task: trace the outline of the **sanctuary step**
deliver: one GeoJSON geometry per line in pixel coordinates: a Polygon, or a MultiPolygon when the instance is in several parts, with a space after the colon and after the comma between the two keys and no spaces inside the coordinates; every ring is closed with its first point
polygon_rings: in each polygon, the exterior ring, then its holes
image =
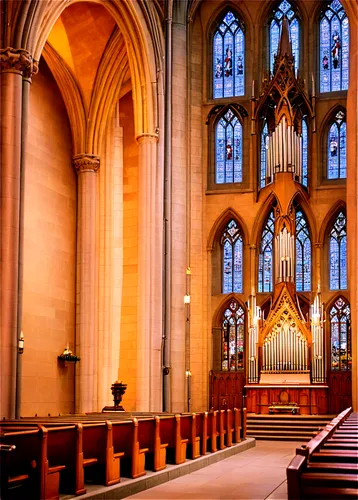
{"type": "Polygon", "coordinates": [[[314,435],[321,431],[335,415],[293,415],[289,414],[285,415],[281,414],[265,415],[261,415],[250,413],[247,416],[247,436],[262,440],[306,441],[311,439],[314,435]]]}

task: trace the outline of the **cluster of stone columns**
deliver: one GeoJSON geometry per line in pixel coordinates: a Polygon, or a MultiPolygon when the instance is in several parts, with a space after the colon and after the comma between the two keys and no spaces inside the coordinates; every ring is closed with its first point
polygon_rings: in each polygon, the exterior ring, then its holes
{"type": "Polygon", "coordinates": [[[9,48],[0,50],[1,83],[1,195],[1,414],[15,417],[16,399],[17,340],[21,332],[22,246],[22,231],[23,221],[20,216],[23,212],[23,184],[26,132],[29,102],[28,97],[32,74],[36,74],[38,67],[28,50],[9,48]]]}

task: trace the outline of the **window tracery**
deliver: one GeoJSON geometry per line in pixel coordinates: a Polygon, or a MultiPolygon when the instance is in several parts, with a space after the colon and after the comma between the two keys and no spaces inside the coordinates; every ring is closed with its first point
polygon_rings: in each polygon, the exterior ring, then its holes
{"type": "Polygon", "coordinates": [[[286,17],[289,23],[290,38],[292,46],[292,50],[295,61],[296,72],[299,66],[299,48],[300,28],[297,16],[290,2],[283,0],[276,9],[270,24],[270,73],[273,73],[275,55],[277,54],[280,36],[280,30],[283,18],[286,17]]]}
{"type": "Polygon", "coordinates": [[[227,225],[222,235],[221,242],[223,249],[223,256],[222,289],[222,293],[229,293],[233,292],[238,293],[243,293],[243,241],[240,229],[237,223],[232,218],[227,225]]]}
{"type": "Polygon", "coordinates": [[[331,355],[331,370],[351,370],[352,366],[351,349],[350,322],[350,307],[348,302],[340,296],[335,302],[329,312],[330,320],[331,355]]]}
{"type": "Polygon", "coordinates": [[[233,12],[228,11],[222,20],[214,35],[213,40],[213,97],[218,98],[238,96],[244,95],[245,91],[244,87],[245,77],[245,43],[243,25],[237,16],[233,12]]]}
{"type": "Polygon", "coordinates": [[[245,313],[243,308],[233,299],[232,299],[228,307],[223,314],[222,327],[221,358],[221,367],[222,371],[239,371],[244,369],[244,343],[245,321],[245,313]]]}
{"type": "Polygon", "coordinates": [[[274,214],[273,209],[269,215],[261,236],[259,260],[258,271],[258,292],[272,292],[273,288],[273,252],[274,230],[274,214]]]}
{"type": "Polygon", "coordinates": [[[341,109],[336,113],[334,121],[331,126],[328,133],[327,158],[327,179],[335,179],[346,178],[346,129],[345,114],[341,109]]]}
{"type": "Polygon", "coordinates": [[[333,290],[347,289],[347,242],[346,221],[346,217],[343,212],[340,212],[337,217],[329,234],[329,261],[330,289],[333,290]]]}
{"type": "Polygon", "coordinates": [[[312,268],[311,259],[312,259],[311,252],[311,241],[310,234],[306,218],[301,210],[297,210],[296,213],[296,290],[300,292],[311,291],[311,266],[312,268]]]}
{"type": "Polygon", "coordinates": [[[302,184],[306,187],[308,187],[308,129],[307,124],[305,119],[303,119],[302,122],[302,184]]]}
{"type": "Polygon", "coordinates": [[[333,0],[321,15],[320,24],[320,92],[327,92],[343,90],[348,90],[349,72],[349,23],[344,9],[339,0],[333,0]]]}
{"type": "Polygon", "coordinates": [[[218,121],[215,128],[215,180],[216,184],[235,183],[242,183],[242,126],[237,116],[230,107],[223,116],[218,121]]]}

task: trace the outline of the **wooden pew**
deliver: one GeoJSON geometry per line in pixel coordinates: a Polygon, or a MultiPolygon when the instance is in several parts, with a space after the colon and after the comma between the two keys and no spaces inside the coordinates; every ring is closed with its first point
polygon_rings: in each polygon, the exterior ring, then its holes
{"type": "Polygon", "coordinates": [[[296,455],[287,468],[288,500],[306,498],[347,498],[354,495],[357,497],[358,487],[357,465],[358,461],[358,449],[345,449],[341,447],[334,448],[340,444],[331,446],[331,437],[336,436],[336,432],[348,417],[352,410],[350,407],[330,422],[319,434],[309,441],[308,445],[296,450],[296,455]]]}
{"type": "Polygon", "coordinates": [[[197,412],[196,415],[195,421],[196,427],[196,435],[201,437],[200,438],[200,444],[201,442],[200,450],[200,454],[204,456],[207,452],[207,442],[209,438],[208,431],[208,412],[197,412]]]}
{"type": "Polygon", "coordinates": [[[169,443],[164,443],[161,441],[160,430],[160,418],[157,416],[148,418],[142,418],[138,420],[138,440],[140,449],[147,449],[147,457],[150,462],[146,465],[154,471],[158,471],[166,468],[166,449],[169,443]]]}
{"type": "Polygon", "coordinates": [[[216,452],[218,448],[217,447],[217,439],[219,435],[217,423],[218,419],[218,410],[214,410],[209,412],[208,413],[208,433],[209,437],[208,442],[208,451],[212,452],[216,452]]]}
{"type": "Polygon", "coordinates": [[[137,478],[146,474],[145,469],[145,454],[150,450],[147,448],[140,448],[140,444],[138,438],[138,420],[134,418],[131,420],[120,420],[112,421],[113,444],[114,452],[117,453],[124,453],[122,460],[123,464],[123,475],[133,478],[137,478]]]}
{"type": "Polygon", "coordinates": [[[200,457],[200,434],[197,433],[196,418],[196,413],[181,413],[180,416],[180,434],[181,438],[187,440],[187,458],[194,459],[200,457]]]}
{"type": "Polygon", "coordinates": [[[241,442],[241,412],[239,409],[235,408],[234,408],[233,412],[234,416],[234,426],[235,432],[234,437],[235,443],[237,443],[241,442]]]}
{"type": "Polygon", "coordinates": [[[180,421],[181,416],[177,414],[173,416],[160,416],[160,436],[161,442],[168,444],[167,451],[167,461],[170,463],[180,464],[185,462],[188,439],[181,436],[180,421]]]}
{"type": "Polygon", "coordinates": [[[42,500],[54,500],[59,498],[60,472],[65,469],[65,464],[50,465],[47,454],[47,434],[46,429],[42,428],[36,428],[38,429],[10,432],[0,436],[1,444],[15,447],[1,463],[2,498],[5,499],[9,497],[23,500],[25,498],[39,498],[42,500]],[[16,490],[10,492],[10,489],[16,486],[16,490]]]}

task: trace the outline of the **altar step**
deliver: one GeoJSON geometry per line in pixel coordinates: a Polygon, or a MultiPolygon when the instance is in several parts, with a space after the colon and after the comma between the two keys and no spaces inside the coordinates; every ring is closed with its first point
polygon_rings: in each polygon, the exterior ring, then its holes
{"type": "Polygon", "coordinates": [[[308,441],[329,423],[336,415],[267,415],[247,414],[247,436],[262,440],[308,441]]]}

